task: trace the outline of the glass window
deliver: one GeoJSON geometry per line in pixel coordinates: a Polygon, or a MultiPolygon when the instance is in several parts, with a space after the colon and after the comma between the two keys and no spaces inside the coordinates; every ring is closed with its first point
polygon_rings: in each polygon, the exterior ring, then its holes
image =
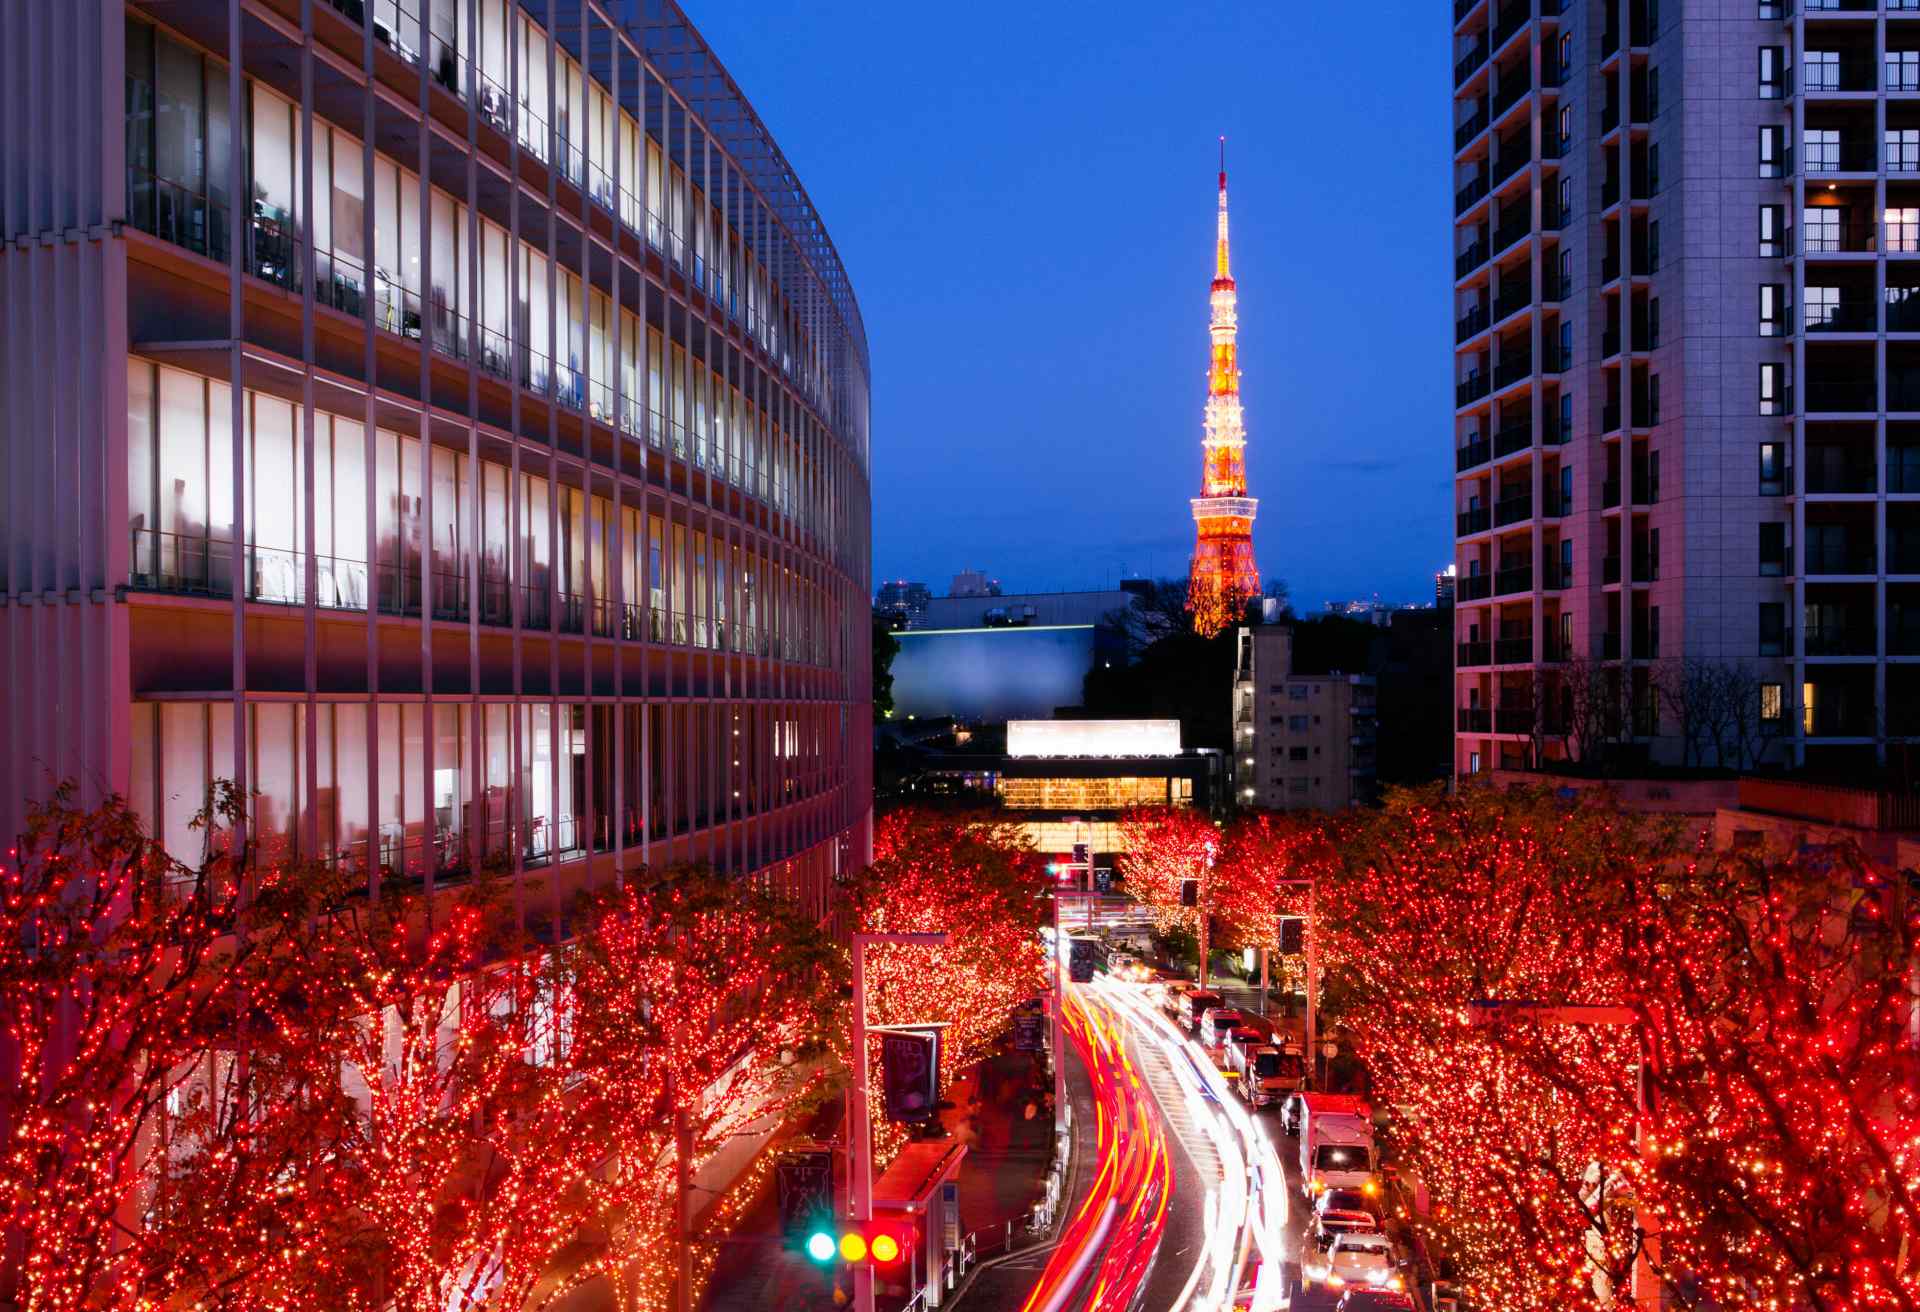
{"type": "Polygon", "coordinates": [[[1761,205],[1758,210],[1759,256],[1764,257],[1779,257],[1784,255],[1784,206],[1776,205],[1761,205]]]}
{"type": "Polygon", "coordinates": [[[1786,295],[1784,284],[1765,284],[1759,287],[1759,335],[1765,337],[1781,336],[1784,332],[1786,295]]]}
{"type": "Polygon", "coordinates": [[[1886,248],[1889,252],[1910,253],[1920,251],[1920,207],[1890,207],[1886,212],[1886,248]]]}
{"type": "Polygon", "coordinates": [[[1763,576],[1780,576],[1787,572],[1787,526],[1783,521],[1758,524],[1759,545],[1758,550],[1759,574],[1763,576]]]}
{"type": "Polygon", "coordinates": [[[1885,91],[1911,91],[1920,90],[1920,50],[1888,50],[1884,55],[1885,91]]]}
{"type": "Polygon", "coordinates": [[[1768,723],[1778,723],[1784,719],[1784,684],[1775,682],[1761,684],[1759,690],[1759,716],[1762,721],[1768,723]]]}
{"type": "Polygon", "coordinates": [[[1766,415],[1787,414],[1787,385],[1785,379],[1785,368],[1783,364],[1770,362],[1759,365],[1759,413],[1766,415]]]}
{"type": "Polygon", "coordinates": [[[1920,128],[1889,128],[1885,134],[1885,146],[1886,170],[1891,173],[1911,173],[1920,172],[1920,128]]]}
{"type": "Polygon", "coordinates": [[[1846,206],[1807,206],[1803,212],[1804,247],[1809,252],[1831,252],[1843,249],[1843,229],[1846,206]]]}
{"type": "MultiPolygon", "coordinates": [[[[1810,172],[1830,172],[1839,170],[1841,166],[1840,133],[1837,128],[1808,128],[1803,131],[1802,138],[1806,157],[1805,166],[1810,172]]],[[[1762,128],[1763,136],[1769,129],[1762,128]]],[[[1780,129],[1774,128],[1774,133],[1778,134],[1780,129]]]]}
{"type": "Polygon", "coordinates": [[[1827,91],[1838,90],[1840,86],[1839,54],[1835,50],[1805,50],[1802,65],[1805,89],[1812,91],[1827,91]]]}
{"type": "Polygon", "coordinates": [[[1784,129],[1776,124],[1759,127],[1758,145],[1759,177],[1768,178],[1784,176],[1784,129]]]}
{"type": "Polygon", "coordinates": [[[1759,494],[1776,496],[1784,494],[1785,485],[1785,443],[1769,442],[1759,445],[1759,494]]]}
{"type": "Polygon", "coordinates": [[[1787,635],[1784,602],[1761,602],[1758,609],[1759,644],[1760,654],[1777,656],[1786,653],[1787,635]]]}

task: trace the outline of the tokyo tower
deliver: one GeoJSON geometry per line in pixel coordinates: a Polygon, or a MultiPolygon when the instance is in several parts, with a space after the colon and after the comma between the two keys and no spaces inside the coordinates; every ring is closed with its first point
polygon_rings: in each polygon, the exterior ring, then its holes
{"type": "Polygon", "coordinates": [[[1236,287],[1229,265],[1228,199],[1222,137],[1218,201],[1216,267],[1210,295],[1211,362],[1204,425],[1202,494],[1191,501],[1198,539],[1190,568],[1189,603],[1197,633],[1210,637],[1242,617],[1247,603],[1258,596],[1261,588],[1250,535],[1258,501],[1247,494],[1244,457],[1245,430],[1238,388],[1236,287]]]}

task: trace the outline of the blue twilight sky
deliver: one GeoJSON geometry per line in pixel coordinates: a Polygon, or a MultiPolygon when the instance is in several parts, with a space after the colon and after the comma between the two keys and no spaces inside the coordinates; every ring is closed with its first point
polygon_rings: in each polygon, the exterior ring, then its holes
{"type": "Polygon", "coordinates": [[[1188,501],[1199,483],[1218,135],[1227,134],[1250,490],[1262,502],[1254,539],[1263,575],[1286,577],[1298,605],[1352,595],[1430,601],[1433,571],[1450,559],[1450,7],[1441,0],[1305,5],[1286,0],[986,0],[958,5],[875,0],[684,0],[688,11],[773,132],[824,218],[862,303],[873,363],[874,577],[921,579],[941,594],[953,573],[973,565],[1001,578],[1008,591],[1107,586],[1123,571],[1183,576],[1194,533],[1188,501]]]}

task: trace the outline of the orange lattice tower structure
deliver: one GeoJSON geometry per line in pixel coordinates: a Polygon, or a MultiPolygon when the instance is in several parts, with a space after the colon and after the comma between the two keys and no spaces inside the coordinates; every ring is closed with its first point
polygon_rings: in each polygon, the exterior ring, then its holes
{"type": "Polygon", "coordinates": [[[1229,263],[1228,202],[1223,136],[1219,179],[1216,266],[1210,297],[1211,362],[1204,425],[1202,494],[1191,501],[1198,536],[1190,570],[1189,602],[1197,632],[1211,637],[1241,617],[1248,602],[1261,593],[1252,542],[1252,526],[1258,502],[1247,495],[1245,468],[1245,428],[1239,393],[1236,290],[1229,263]]]}

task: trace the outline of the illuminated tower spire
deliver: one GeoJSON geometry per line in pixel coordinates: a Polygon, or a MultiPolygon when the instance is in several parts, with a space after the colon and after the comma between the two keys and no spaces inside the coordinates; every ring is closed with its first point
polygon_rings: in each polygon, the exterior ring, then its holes
{"type": "Polygon", "coordinates": [[[1191,500],[1198,539],[1190,570],[1189,599],[1196,630],[1207,637],[1217,633],[1241,617],[1247,602],[1259,595],[1259,580],[1250,533],[1258,502],[1247,496],[1244,458],[1245,430],[1238,389],[1236,285],[1230,273],[1227,180],[1222,136],[1218,202],[1216,265],[1211,291],[1211,358],[1204,426],[1202,495],[1191,500]]]}

